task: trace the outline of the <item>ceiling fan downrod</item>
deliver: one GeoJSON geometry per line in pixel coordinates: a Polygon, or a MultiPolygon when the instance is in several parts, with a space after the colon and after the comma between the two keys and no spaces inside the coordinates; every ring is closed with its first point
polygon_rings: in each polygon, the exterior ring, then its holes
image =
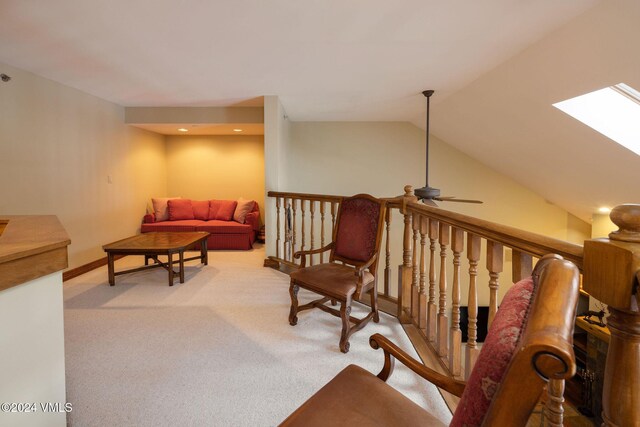
{"type": "Polygon", "coordinates": [[[425,177],[425,187],[419,188],[414,190],[414,194],[421,199],[432,199],[440,196],[440,189],[429,187],[429,135],[430,131],[429,127],[430,123],[430,98],[433,94],[435,90],[426,90],[421,93],[426,97],[426,134],[425,177]]]}

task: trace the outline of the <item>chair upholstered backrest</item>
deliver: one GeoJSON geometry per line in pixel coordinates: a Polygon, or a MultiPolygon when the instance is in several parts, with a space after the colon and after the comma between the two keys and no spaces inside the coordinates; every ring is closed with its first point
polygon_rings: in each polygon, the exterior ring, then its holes
{"type": "Polygon", "coordinates": [[[517,283],[506,294],[494,319],[450,425],[455,426],[484,426],[525,425],[540,396],[547,379],[563,379],[571,377],[575,372],[575,362],[572,346],[573,325],[579,289],[579,274],[577,268],[570,262],[548,255],[539,261],[532,276],[517,283]]]}
{"type": "MultiPolygon", "coordinates": [[[[365,194],[359,194],[355,196],[343,199],[339,209],[334,232],[334,241],[335,245],[330,260],[339,260],[354,265],[363,264],[379,251],[385,211],[385,202],[365,194]]],[[[374,273],[377,260],[369,270],[374,273]]]]}

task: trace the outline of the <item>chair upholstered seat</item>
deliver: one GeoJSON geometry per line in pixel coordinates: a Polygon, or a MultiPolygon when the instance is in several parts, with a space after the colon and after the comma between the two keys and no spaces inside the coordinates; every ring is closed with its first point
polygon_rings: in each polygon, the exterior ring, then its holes
{"type": "MultiPolygon", "coordinates": [[[[293,281],[304,283],[304,287],[310,290],[332,297],[343,299],[351,296],[355,292],[357,283],[354,268],[346,265],[335,263],[328,263],[311,266],[291,272],[290,276],[293,281]]],[[[363,288],[374,282],[374,276],[366,270],[363,275],[363,288]]]]}
{"type": "Polygon", "coordinates": [[[355,365],[349,365],[285,420],[280,426],[307,426],[305,427],[340,425],[359,426],[446,426],[441,421],[366,370],[355,365]]]}

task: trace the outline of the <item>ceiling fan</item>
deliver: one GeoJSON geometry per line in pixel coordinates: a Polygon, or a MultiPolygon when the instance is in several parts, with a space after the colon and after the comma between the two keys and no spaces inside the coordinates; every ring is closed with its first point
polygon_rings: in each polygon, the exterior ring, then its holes
{"type": "Polygon", "coordinates": [[[424,203],[433,206],[437,206],[434,201],[445,201],[469,203],[474,203],[479,204],[484,202],[478,200],[464,199],[459,199],[454,196],[440,196],[440,190],[429,186],[429,130],[430,108],[430,98],[433,94],[435,90],[426,90],[421,93],[426,97],[426,175],[425,186],[414,190],[414,194],[424,203]]]}

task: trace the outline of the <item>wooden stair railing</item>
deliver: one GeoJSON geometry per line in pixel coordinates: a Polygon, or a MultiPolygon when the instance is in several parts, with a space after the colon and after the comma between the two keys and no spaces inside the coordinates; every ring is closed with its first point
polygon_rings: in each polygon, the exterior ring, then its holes
{"type": "MultiPolygon", "coordinates": [[[[385,258],[383,280],[378,290],[379,296],[397,304],[394,312],[401,322],[416,329],[437,357],[441,366],[451,377],[462,379],[468,376],[480,351],[478,339],[478,303],[483,295],[488,296],[490,323],[498,308],[501,282],[518,281],[531,275],[534,260],[550,253],[556,253],[576,264],[581,271],[585,269],[585,287],[587,291],[613,308],[612,319],[618,330],[612,331],[612,346],[617,362],[617,368],[607,364],[607,375],[615,377],[605,381],[605,399],[604,420],[613,425],[620,411],[614,413],[612,399],[629,398],[629,390],[633,390],[633,399],[640,395],[638,384],[640,371],[640,322],[636,301],[635,312],[620,302],[619,295],[623,286],[629,301],[638,295],[636,274],[640,267],[640,207],[613,210],[612,217],[623,231],[616,233],[605,243],[598,240],[585,242],[586,248],[596,247],[595,255],[584,261],[582,246],[422,204],[414,195],[411,187],[406,185],[404,195],[387,199],[387,216],[385,220],[385,258]],[[461,306],[467,305],[467,343],[462,342],[461,306]],[[606,288],[607,279],[615,276],[615,289],[606,288]],[[392,273],[392,262],[399,263],[397,276],[392,273]],[[503,277],[505,267],[510,264],[510,278],[503,277]],[[621,374],[620,365],[630,370],[633,375],[621,374]],[[629,358],[631,354],[635,355],[633,361],[620,362],[621,357],[629,358]],[[626,391],[620,393],[621,383],[626,391]],[[462,299],[465,290],[468,297],[462,299]]],[[[268,196],[276,198],[277,223],[285,224],[276,230],[276,253],[265,261],[265,265],[295,268],[292,253],[300,249],[298,242],[305,244],[305,233],[309,233],[311,249],[315,247],[314,228],[319,229],[321,245],[326,244],[325,233],[333,233],[333,223],[342,196],[294,193],[269,192],[268,196]],[[305,211],[310,213],[310,227],[297,229],[297,205],[301,206],[301,222],[305,225],[305,211]],[[325,224],[324,213],[328,211],[327,203],[330,208],[332,223],[325,224]],[[320,221],[315,215],[316,203],[320,212],[320,221]],[[285,206],[281,213],[277,206],[285,206]]],[[[564,381],[552,380],[549,385],[545,413],[549,425],[562,426],[564,381]]],[[[632,405],[623,400],[623,425],[640,426],[640,405],[632,405]]]]}

